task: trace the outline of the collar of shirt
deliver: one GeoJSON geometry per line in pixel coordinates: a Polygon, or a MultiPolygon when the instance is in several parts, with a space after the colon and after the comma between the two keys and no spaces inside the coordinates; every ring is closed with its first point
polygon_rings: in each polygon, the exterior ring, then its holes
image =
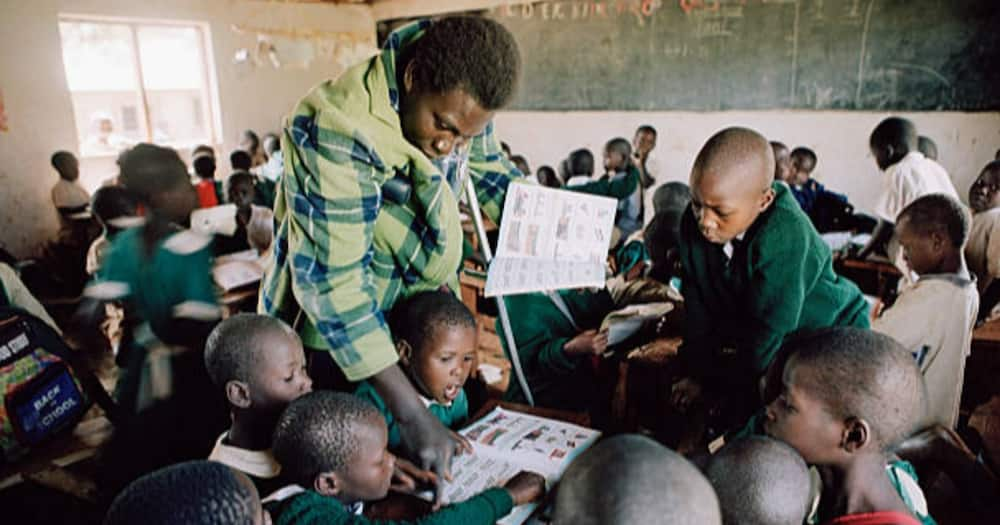
{"type": "Polygon", "coordinates": [[[249,450],[226,444],[225,442],[228,437],[228,431],[219,437],[208,459],[220,462],[258,478],[269,479],[277,477],[281,471],[281,467],[274,458],[270,450],[249,450]]]}
{"type": "Polygon", "coordinates": [[[735,239],[730,241],[723,245],[722,249],[727,258],[727,259],[731,259],[733,255],[736,245],[737,244],[742,242],[747,232],[743,232],[735,237],[735,239]]]}

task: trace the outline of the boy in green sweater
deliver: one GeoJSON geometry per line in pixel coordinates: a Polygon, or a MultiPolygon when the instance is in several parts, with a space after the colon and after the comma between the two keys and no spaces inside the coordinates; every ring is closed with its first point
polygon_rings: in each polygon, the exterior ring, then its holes
{"type": "MultiPolygon", "coordinates": [[[[437,290],[419,293],[394,306],[388,320],[403,370],[427,408],[445,427],[455,430],[464,425],[469,416],[469,404],[463,387],[469,376],[476,356],[478,336],[475,320],[468,308],[451,292],[437,290]]],[[[354,393],[373,404],[384,417],[388,428],[388,447],[396,451],[401,443],[397,420],[370,382],[362,381],[354,393]]]]}
{"type": "MultiPolygon", "coordinates": [[[[266,504],[275,525],[332,525],[345,524],[362,525],[376,522],[361,516],[363,502],[383,499],[389,490],[396,457],[386,449],[388,434],[384,419],[374,407],[356,396],[328,391],[317,391],[301,397],[292,403],[279,420],[273,440],[274,455],[282,466],[285,478],[296,484],[276,492],[266,504]]],[[[450,505],[411,523],[427,525],[436,524],[491,525],[510,512],[513,507],[540,499],[544,492],[544,480],[539,474],[522,472],[506,483],[503,488],[492,488],[463,502],[450,505]]],[[[382,525],[404,522],[380,521],[382,525]]]]}
{"type": "Polygon", "coordinates": [[[773,181],[775,158],[766,138],[747,128],[728,128],[710,138],[696,158],[690,178],[692,202],[681,223],[680,252],[684,283],[682,290],[687,312],[685,333],[680,355],[685,377],[674,384],[672,398],[675,406],[684,411],[701,396],[704,385],[732,404],[732,421],[744,420],[762,404],[757,386],[787,334],[800,329],[833,326],[868,327],[868,306],[857,286],[834,273],[831,253],[786,187],[773,181]]]}

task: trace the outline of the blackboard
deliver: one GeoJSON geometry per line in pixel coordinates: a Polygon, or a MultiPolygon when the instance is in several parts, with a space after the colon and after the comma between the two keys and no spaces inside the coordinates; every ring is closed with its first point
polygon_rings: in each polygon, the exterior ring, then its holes
{"type": "Polygon", "coordinates": [[[510,29],[520,45],[524,66],[518,98],[511,110],[693,110],[698,111],[791,109],[880,110],[955,110],[980,111],[1000,109],[1000,0],[613,0],[540,2],[497,7],[485,13],[510,29]]]}

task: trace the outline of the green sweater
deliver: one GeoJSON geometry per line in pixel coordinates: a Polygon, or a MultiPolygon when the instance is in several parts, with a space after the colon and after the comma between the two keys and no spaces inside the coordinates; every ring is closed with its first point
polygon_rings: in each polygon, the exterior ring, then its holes
{"type": "MultiPolygon", "coordinates": [[[[511,314],[510,321],[522,367],[536,403],[540,406],[570,410],[576,410],[588,407],[588,393],[593,391],[592,376],[586,367],[579,366],[584,360],[566,355],[562,347],[579,333],[548,296],[540,293],[505,296],[507,308],[511,314]]],[[[568,290],[559,292],[580,330],[597,328],[605,316],[614,309],[613,301],[605,290],[596,293],[578,290],[568,290]]],[[[527,401],[516,378],[512,376],[503,400],[523,403],[527,401]]],[[[497,328],[504,349],[508,356],[510,351],[502,334],[502,328],[498,319],[497,328]]]]}
{"type": "Polygon", "coordinates": [[[372,520],[352,513],[339,501],[331,497],[325,497],[313,491],[306,491],[290,498],[268,505],[267,509],[272,517],[274,525],[389,525],[393,524],[434,525],[491,525],[508,514],[513,507],[513,501],[507,490],[500,488],[492,488],[463,502],[450,505],[436,512],[412,521],[390,520],[372,520]]]}
{"type": "Polygon", "coordinates": [[[732,258],[727,258],[721,245],[710,243],[701,234],[692,212],[686,212],[682,220],[680,251],[684,274],[683,294],[687,313],[684,344],[679,352],[693,376],[735,379],[748,384],[766,371],[786,336],[797,330],[836,326],[869,327],[868,306],[857,286],[833,272],[831,252],[784,184],[774,183],[775,201],[752,224],[741,241],[734,243],[732,258]],[[734,349],[738,366],[720,370],[716,358],[724,348],[734,349]]]}
{"type": "MultiPolygon", "coordinates": [[[[469,409],[468,402],[464,389],[462,389],[457,397],[450,405],[446,406],[434,401],[429,402],[424,398],[427,410],[445,426],[450,429],[457,430],[462,427],[468,418],[469,409]]],[[[401,440],[398,423],[381,397],[369,381],[362,381],[354,394],[371,402],[384,417],[388,430],[388,448],[395,449],[400,446],[401,440]]]]}

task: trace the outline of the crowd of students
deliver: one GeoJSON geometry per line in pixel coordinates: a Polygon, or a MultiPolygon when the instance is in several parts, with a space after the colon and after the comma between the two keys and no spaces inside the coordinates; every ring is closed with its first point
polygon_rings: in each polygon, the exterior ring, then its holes
{"type": "MultiPolygon", "coordinates": [[[[117,348],[119,404],[130,414],[104,456],[110,508],[105,523],[367,523],[362,504],[448,478],[448,459],[420,440],[444,427],[446,448],[471,454],[471,446],[454,432],[468,422],[479,330],[475,318],[454,293],[457,224],[448,223],[458,185],[428,158],[463,150],[486,214],[497,221],[507,185],[531,174],[527,159],[502,150],[487,117],[510,100],[486,73],[507,67],[516,78],[519,66],[509,33],[486,19],[447,18],[401,29],[378,56],[304,98],[281,136],[245,133],[230,159],[232,173],[220,185],[212,147],[194,148],[190,172],[175,149],[139,143],[119,156],[119,175],[90,198],[78,183],[77,159],[65,151],[51,157],[60,179],[52,191],[53,204],[69,225],[77,214],[90,210],[103,230],[90,247],[85,270],[93,275],[72,329],[93,333],[116,307],[124,327],[117,348]],[[211,276],[213,257],[249,248],[273,258],[256,313],[223,318],[211,276]],[[230,205],[235,230],[207,236],[187,229],[193,210],[230,205]],[[403,199],[381,193],[390,173],[413,181],[403,199]],[[458,54],[457,63],[431,74],[423,69],[442,53],[458,54]],[[343,122],[331,102],[375,112],[343,122]],[[390,348],[379,348],[380,364],[364,353],[385,335],[390,348]],[[370,101],[344,96],[362,84],[370,101]],[[450,113],[450,95],[468,96],[450,113]],[[174,373],[157,378],[165,360],[174,373]],[[424,48],[396,56],[407,44],[424,48]],[[435,425],[419,422],[425,409],[435,425]]],[[[730,127],[710,136],[693,161],[688,183],[660,183],[649,159],[658,135],[652,126],[640,126],[632,140],[611,138],[602,150],[604,173],[595,178],[595,156],[586,149],[572,151],[557,169],[542,165],[534,174],[540,184],[619,200],[608,258],[621,283],[652,282],[681,307],[683,338],[667,409],[687,418],[711,417],[714,429],[688,458],[645,436],[608,436],[571,464],[560,484],[553,510],[554,523],[759,523],[900,524],[933,523],[913,471],[895,452],[909,437],[933,424],[954,429],[972,328],[993,313],[1000,287],[1000,160],[987,165],[969,190],[970,215],[936,156],[936,147],[907,119],[892,117],[875,125],[868,144],[885,183],[873,218],[855,215],[846,198],[810,178],[819,156],[807,147],[789,148],[748,128],[730,127]],[[882,251],[899,264],[905,278],[896,304],[875,315],[857,286],[834,271],[834,259],[882,251]],[[834,253],[819,234],[834,227],[874,233],[860,253],[834,253]]],[[[601,402],[593,361],[610,347],[600,321],[632,296],[615,288],[507,296],[513,338],[537,405],[588,411],[601,402]]],[[[539,474],[525,472],[466,501],[439,508],[418,523],[495,523],[517,505],[542,499],[546,484],[539,474]]],[[[5,299],[45,315],[6,266],[0,265],[5,299]]],[[[519,383],[512,379],[504,399],[525,402],[519,383]]]]}

